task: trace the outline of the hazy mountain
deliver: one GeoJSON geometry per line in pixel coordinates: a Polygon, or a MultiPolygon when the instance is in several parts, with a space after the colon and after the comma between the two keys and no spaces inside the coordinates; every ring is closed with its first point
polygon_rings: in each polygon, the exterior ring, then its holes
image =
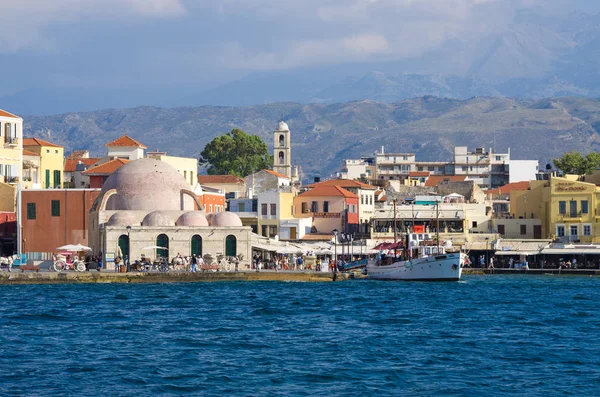
{"type": "Polygon", "coordinates": [[[414,152],[420,160],[451,160],[454,145],[494,147],[496,151],[505,152],[510,146],[512,158],[548,160],[572,149],[583,151],[600,150],[600,100],[569,97],[528,101],[496,97],[474,98],[468,100],[442,99],[430,96],[406,100],[391,104],[369,101],[327,104],[278,103],[246,107],[215,107],[211,106],[176,108],[141,107],[129,109],[115,109],[47,116],[24,117],[25,135],[39,137],[65,145],[67,152],[76,149],[88,149],[98,155],[105,153],[104,144],[126,132],[148,146],[174,155],[199,156],[206,143],[216,136],[238,127],[249,133],[260,135],[268,144],[272,145],[272,133],[278,121],[283,118],[289,125],[292,135],[292,161],[302,166],[307,177],[318,175],[326,177],[338,170],[343,159],[370,155],[384,144],[387,151],[414,152]]]}

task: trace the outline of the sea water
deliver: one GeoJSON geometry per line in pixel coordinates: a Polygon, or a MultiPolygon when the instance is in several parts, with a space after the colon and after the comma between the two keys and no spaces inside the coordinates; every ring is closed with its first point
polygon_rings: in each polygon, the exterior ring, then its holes
{"type": "Polygon", "coordinates": [[[465,276],[461,282],[432,283],[382,282],[359,280],[335,283],[234,282],[170,284],[44,285],[0,286],[0,395],[238,395],[327,396],[350,395],[429,395],[436,396],[555,395],[600,396],[600,278],[539,276],[538,277],[500,276],[465,276]]]}

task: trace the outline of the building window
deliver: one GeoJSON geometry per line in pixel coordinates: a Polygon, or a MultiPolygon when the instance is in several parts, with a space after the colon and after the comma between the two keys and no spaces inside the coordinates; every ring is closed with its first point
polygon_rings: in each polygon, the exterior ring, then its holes
{"type": "Polygon", "coordinates": [[[54,186],[57,188],[61,188],[61,174],[60,170],[54,170],[53,174],[54,178],[54,186]]]}
{"type": "Polygon", "coordinates": [[[328,201],[324,201],[323,204],[323,212],[329,212],[329,203],[328,201]]]}
{"type": "Polygon", "coordinates": [[[58,200],[52,200],[51,203],[51,215],[54,217],[56,217],[60,216],[60,201],[58,200]]]}
{"type": "Polygon", "coordinates": [[[279,137],[279,146],[284,146],[285,138],[283,134],[282,133],[279,137]]]}
{"type": "Polygon", "coordinates": [[[423,167],[422,166],[418,166],[417,169],[419,171],[423,171],[423,167]]]}
{"type": "Polygon", "coordinates": [[[361,204],[364,204],[364,195],[361,194],[361,204]]]}
{"type": "Polygon", "coordinates": [[[268,207],[266,203],[262,203],[261,206],[261,215],[265,216],[268,215],[268,207]]]}
{"type": "Polygon", "coordinates": [[[520,225],[520,234],[522,235],[526,235],[527,231],[525,230],[527,229],[526,225],[520,225]]]}
{"type": "Polygon", "coordinates": [[[50,153],[50,150],[48,149],[46,149],[46,153],[50,153]]]}
{"type": "Polygon", "coordinates": [[[505,225],[497,225],[498,232],[500,235],[504,235],[505,233],[505,225]]]}
{"type": "Polygon", "coordinates": [[[271,203],[273,204],[270,205],[270,209],[271,215],[275,216],[277,215],[276,204],[271,203]]]}
{"type": "Polygon", "coordinates": [[[269,228],[269,236],[270,238],[274,238],[277,234],[277,226],[273,225],[270,225],[269,228]]]}
{"type": "Polygon", "coordinates": [[[318,202],[316,201],[312,201],[311,206],[311,212],[318,212],[318,202]]]}
{"type": "Polygon", "coordinates": [[[185,170],[183,171],[184,177],[184,179],[187,179],[187,171],[185,170]]]}
{"type": "Polygon", "coordinates": [[[583,227],[583,235],[586,236],[590,236],[592,235],[591,231],[592,231],[591,225],[587,224],[584,224],[583,227]]]}
{"type": "Polygon", "coordinates": [[[569,203],[570,207],[570,217],[577,217],[577,201],[573,200],[572,199],[569,203]]]}
{"type": "Polygon", "coordinates": [[[213,208],[212,204],[209,204],[209,213],[212,213],[213,212],[213,208]]]}
{"type": "Polygon", "coordinates": [[[496,156],[496,161],[501,161],[502,160],[501,156],[496,156]]]}
{"type": "Polygon", "coordinates": [[[284,153],[285,152],[281,151],[279,153],[279,164],[282,165],[284,164],[284,153]]]}
{"type": "Polygon", "coordinates": [[[36,219],[36,204],[34,203],[27,203],[27,219],[34,220],[36,219]]]}
{"type": "Polygon", "coordinates": [[[302,202],[301,205],[301,212],[304,213],[308,213],[308,203],[306,202],[302,202]]]}
{"type": "Polygon", "coordinates": [[[245,203],[239,203],[238,206],[238,212],[245,212],[245,203]]]}
{"type": "Polygon", "coordinates": [[[586,200],[582,200],[581,203],[581,213],[584,214],[588,214],[588,201],[586,200]]]}
{"type": "Polygon", "coordinates": [[[59,153],[57,149],[55,149],[55,154],[58,154],[59,153]]]}
{"type": "Polygon", "coordinates": [[[370,196],[370,205],[373,205],[373,196],[370,196]]]}
{"type": "Polygon", "coordinates": [[[233,235],[229,235],[226,237],[225,244],[225,250],[226,256],[236,256],[237,254],[237,241],[235,236],[233,235]]]}
{"type": "Polygon", "coordinates": [[[559,214],[564,215],[566,214],[566,201],[559,201],[559,214]]]}
{"type": "Polygon", "coordinates": [[[462,166],[462,171],[468,171],[468,167],[466,166],[462,166]]]}
{"type": "Polygon", "coordinates": [[[564,237],[565,235],[565,226],[563,225],[557,225],[556,228],[556,233],[557,237],[564,237]]]}
{"type": "Polygon", "coordinates": [[[428,171],[434,171],[435,169],[435,167],[431,166],[429,166],[427,167],[428,171]]]}
{"type": "Polygon", "coordinates": [[[472,228],[477,228],[477,221],[472,221],[472,228]]]}

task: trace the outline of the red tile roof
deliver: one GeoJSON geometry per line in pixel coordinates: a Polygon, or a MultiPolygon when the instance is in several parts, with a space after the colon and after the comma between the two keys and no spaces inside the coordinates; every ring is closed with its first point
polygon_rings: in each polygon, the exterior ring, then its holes
{"type": "Polygon", "coordinates": [[[92,166],[101,159],[97,158],[67,158],[65,161],[64,172],[72,172],[76,171],[76,167],[79,161],[80,161],[84,164],[86,168],[88,168],[92,166]]]}
{"type": "Polygon", "coordinates": [[[355,188],[367,190],[377,190],[377,186],[370,185],[356,180],[342,179],[332,179],[310,185],[307,187],[328,186],[338,186],[344,188],[355,188]]]}
{"type": "Polygon", "coordinates": [[[276,172],[272,170],[265,169],[264,171],[265,171],[280,178],[290,179],[287,176],[280,173],[276,172]]]}
{"type": "Polygon", "coordinates": [[[82,157],[86,155],[89,152],[86,150],[75,150],[67,156],[65,157],[68,159],[77,159],[82,157]]]}
{"type": "Polygon", "coordinates": [[[358,198],[358,196],[341,187],[337,186],[317,186],[312,189],[305,191],[298,196],[311,197],[317,197],[328,196],[337,197],[354,198],[358,198]]]}
{"type": "Polygon", "coordinates": [[[119,158],[100,164],[81,173],[88,176],[95,175],[109,175],[125,164],[126,164],[130,161],[126,159],[120,159],[119,158]]]}
{"type": "Polygon", "coordinates": [[[301,239],[301,240],[320,241],[328,241],[332,240],[334,236],[333,234],[321,233],[314,233],[310,234],[305,234],[301,239]]]}
{"type": "Polygon", "coordinates": [[[234,175],[198,175],[198,182],[201,184],[233,184],[244,183],[244,180],[234,175]]]}
{"type": "Polygon", "coordinates": [[[495,189],[486,190],[485,193],[488,194],[507,194],[512,191],[518,191],[527,190],[530,186],[530,182],[528,181],[522,181],[520,182],[510,183],[495,189]]]}
{"type": "Polygon", "coordinates": [[[0,116],[2,117],[19,118],[21,118],[18,116],[13,114],[0,109],[0,116]]]}
{"type": "Polygon", "coordinates": [[[426,171],[412,171],[414,172],[409,172],[409,177],[426,177],[430,176],[430,172],[426,171]]]}
{"type": "Polygon", "coordinates": [[[127,135],[123,135],[115,140],[106,144],[105,146],[108,147],[139,147],[144,149],[148,148],[147,147],[138,141],[132,138],[127,135]]]}
{"type": "Polygon", "coordinates": [[[64,146],[57,145],[41,139],[37,138],[24,138],[23,141],[23,147],[30,146],[39,146],[56,147],[61,148],[64,146]]]}
{"type": "Polygon", "coordinates": [[[443,182],[458,182],[465,181],[467,177],[466,175],[447,176],[443,175],[439,175],[435,176],[436,175],[432,176],[429,176],[429,177],[425,183],[426,188],[427,187],[434,187],[443,182]]]}
{"type": "Polygon", "coordinates": [[[25,156],[33,156],[40,157],[40,155],[34,152],[27,150],[23,149],[22,153],[24,157],[25,156]]]}

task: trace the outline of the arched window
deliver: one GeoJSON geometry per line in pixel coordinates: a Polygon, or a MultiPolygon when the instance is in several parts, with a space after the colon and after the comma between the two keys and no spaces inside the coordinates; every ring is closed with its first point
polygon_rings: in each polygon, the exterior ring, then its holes
{"type": "Polygon", "coordinates": [[[283,134],[282,133],[279,137],[279,146],[284,146],[285,138],[283,134]]]}
{"type": "Polygon", "coordinates": [[[225,244],[225,255],[228,256],[236,256],[237,254],[237,244],[236,237],[233,235],[229,235],[226,237],[225,244]]]}
{"type": "Polygon", "coordinates": [[[202,255],[202,239],[200,235],[193,235],[191,239],[191,255],[193,256],[194,254],[201,257],[202,255]]]}
{"type": "Polygon", "coordinates": [[[156,245],[159,247],[163,247],[161,248],[157,248],[156,251],[156,256],[159,257],[164,257],[169,258],[169,239],[167,235],[165,234],[161,234],[157,237],[156,241],[156,245]]]}
{"type": "Polygon", "coordinates": [[[281,151],[279,153],[279,164],[284,164],[284,153],[285,152],[281,151]]]}
{"type": "Polygon", "coordinates": [[[129,237],[126,235],[120,235],[118,239],[118,245],[120,249],[120,256],[121,254],[124,259],[126,256],[130,259],[130,250],[129,237]]]}

